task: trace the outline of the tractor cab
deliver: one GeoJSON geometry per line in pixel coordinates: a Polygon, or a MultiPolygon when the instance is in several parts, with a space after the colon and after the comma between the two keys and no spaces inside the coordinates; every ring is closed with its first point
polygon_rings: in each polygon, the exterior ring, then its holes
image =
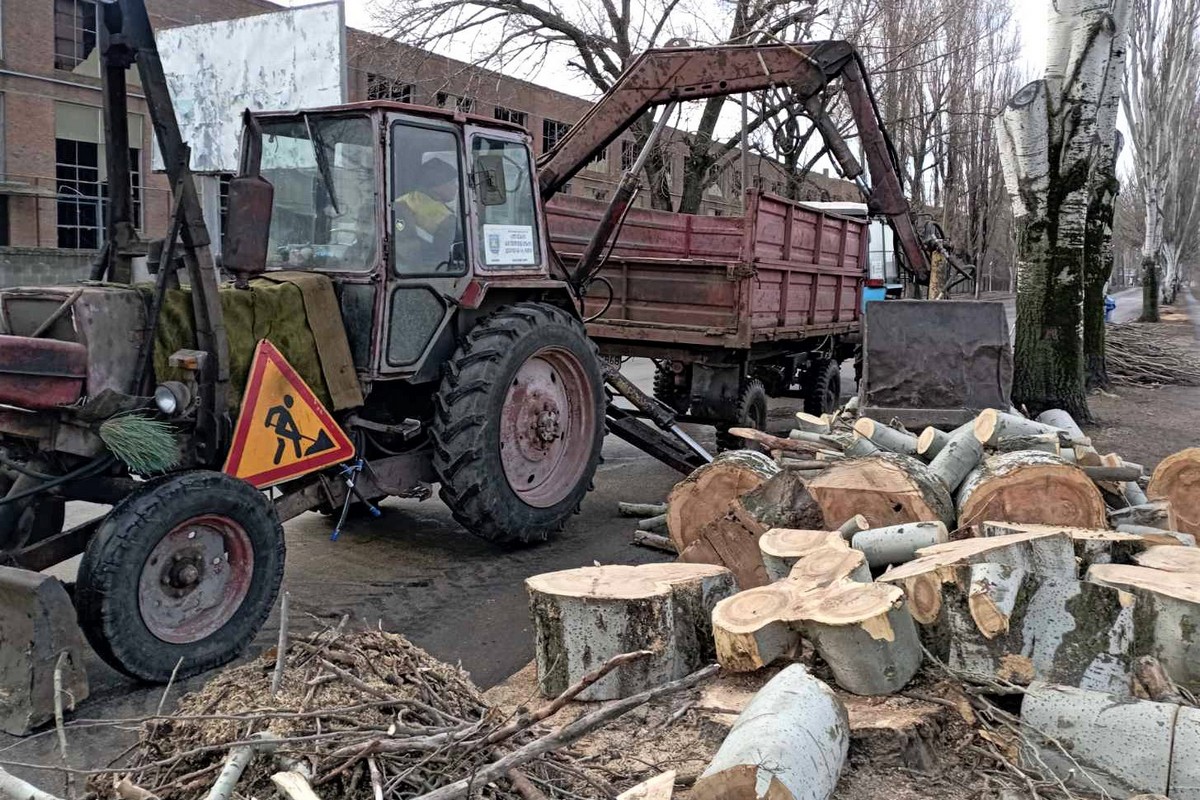
{"type": "MultiPolygon", "coordinates": [[[[377,379],[424,376],[421,366],[459,307],[479,306],[487,288],[547,279],[549,261],[529,137],[521,127],[484,118],[389,102],[372,102],[299,112],[257,114],[246,119],[242,173],[231,187],[226,269],[241,277],[274,270],[315,271],[329,275],[335,282],[357,370],[377,379]]],[[[570,300],[565,285],[559,285],[563,303],[570,300]]]]}

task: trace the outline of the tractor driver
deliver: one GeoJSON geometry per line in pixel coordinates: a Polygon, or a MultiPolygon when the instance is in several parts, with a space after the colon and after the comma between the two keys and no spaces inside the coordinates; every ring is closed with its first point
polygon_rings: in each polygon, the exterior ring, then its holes
{"type": "Polygon", "coordinates": [[[394,202],[395,217],[397,265],[401,271],[418,273],[452,270],[456,268],[455,244],[461,243],[462,236],[458,206],[459,189],[458,169],[440,158],[431,158],[421,165],[415,181],[415,188],[400,195],[394,202]]]}

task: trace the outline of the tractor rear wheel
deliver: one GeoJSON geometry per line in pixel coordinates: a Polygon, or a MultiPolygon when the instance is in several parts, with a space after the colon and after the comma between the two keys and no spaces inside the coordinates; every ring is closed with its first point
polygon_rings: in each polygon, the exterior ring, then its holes
{"type": "Polygon", "coordinates": [[[832,359],[821,359],[814,362],[809,368],[804,377],[803,387],[804,393],[804,412],[817,416],[835,411],[840,404],[841,388],[840,364],[832,359]]]}
{"type": "Polygon", "coordinates": [[[98,654],[116,670],[148,682],[167,682],[178,664],[178,678],[194,675],[231,662],[249,645],[269,615],[282,581],[285,553],[282,527],[267,497],[243,481],[213,470],[179,473],[147,484],[114,507],[86,548],[76,582],[75,601],[82,630],[98,654]]]}
{"type": "Polygon", "coordinates": [[[547,304],[528,302],[504,307],[479,322],[467,335],[448,365],[436,398],[436,414],[431,433],[434,443],[433,465],[441,484],[441,495],[458,522],[477,535],[497,542],[522,543],[542,541],[563,527],[580,506],[597,469],[604,432],[605,395],[598,356],[581,323],[562,309],[547,304]]]}

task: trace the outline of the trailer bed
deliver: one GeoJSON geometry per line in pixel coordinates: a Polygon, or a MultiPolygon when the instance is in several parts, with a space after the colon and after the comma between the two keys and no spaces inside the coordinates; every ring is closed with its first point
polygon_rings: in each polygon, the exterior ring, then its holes
{"type": "MultiPolygon", "coordinates": [[[[612,299],[606,309],[607,287],[601,282],[595,283],[584,308],[589,317],[600,315],[588,325],[589,333],[606,350],[638,350],[661,345],[749,350],[755,345],[858,332],[861,322],[861,293],[867,265],[868,221],[843,216],[756,191],[747,192],[747,214],[739,217],[700,216],[632,208],[599,275],[612,286],[612,299]]],[[[606,203],[561,195],[548,204],[547,221],[552,246],[569,266],[577,260],[606,209],[606,203]]]]}

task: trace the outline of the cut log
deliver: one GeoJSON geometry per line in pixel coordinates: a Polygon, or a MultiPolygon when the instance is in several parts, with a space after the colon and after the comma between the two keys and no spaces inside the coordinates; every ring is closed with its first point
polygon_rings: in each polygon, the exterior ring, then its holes
{"type": "Polygon", "coordinates": [[[1191,574],[1200,579],[1200,549],[1192,547],[1168,546],[1152,546],[1133,556],[1133,560],[1137,565],[1166,572],[1191,574]]]}
{"type": "Polygon", "coordinates": [[[951,434],[933,427],[928,427],[918,436],[917,455],[928,462],[938,455],[949,441],[951,434]]]}
{"type": "Polygon", "coordinates": [[[948,541],[949,537],[947,527],[941,522],[919,522],[866,530],[855,534],[850,543],[854,549],[862,551],[866,555],[870,568],[875,569],[906,563],[915,559],[918,550],[948,541]]]}
{"type": "Polygon", "coordinates": [[[668,497],[668,527],[670,536],[681,553],[691,544],[705,525],[727,514],[732,501],[755,489],[780,472],[780,468],[764,453],[742,450],[722,453],[711,462],[694,471],[675,486],[668,497]]]}
{"type": "Polygon", "coordinates": [[[1042,574],[1005,564],[986,562],[950,567],[927,564],[928,573],[905,575],[900,579],[887,575],[880,579],[904,586],[912,613],[924,626],[923,635],[931,650],[943,658],[956,670],[1021,684],[1042,680],[1106,691],[1128,692],[1133,660],[1133,611],[1122,602],[1122,592],[1078,580],[1072,573],[1042,574]]]}
{"type": "Polygon", "coordinates": [[[838,527],[837,531],[842,537],[848,541],[856,534],[869,529],[870,524],[866,517],[861,514],[856,514],[838,527]]]}
{"type": "Polygon", "coordinates": [[[1024,417],[991,409],[987,409],[980,413],[975,420],[973,427],[976,436],[981,443],[992,447],[996,446],[1001,438],[1049,433],[1062,434],[1062,429],[1031,420],[1024,417]]]}
{"type": "Polygon", "coordinates": [[[1110,511],[1107,516],[1109,524],[1113,527],[1119,527],[1123,525],[1134,525],[1158,528],[1166,530],[1174,530],[1175,517],[1172,504],[1166,500],[1157,500],[1141,505],[1110,511]]]}
{"type": "Polygon", "coordinates": [[[954,524],[955,514],[952,500],[944,485],[925,465],[913,458],[880,452],[867,458],[835,463],[823,474],[809,481],[808,490],[821,509],[826,521],[844,520],[861,513],[877,528],[909,522],[941,521],[951,528],[954,524]]]}
{"type": "Polygon", "coordinates": [[[1000,452],[1014,452],[1028,450],[1050,453],[1056,455],[1062,455],[1061,437],[1056,432],[1030,435],[1003,437],[997,442],[996,449],[1000,452]]]}
{"type": "Polygon", "coordinates": [[[846,711],[830,688],[810,675],[802,665],[792,665],[775,676],[756,696],[738,718],[710,765],[700,777],[690,795],[696,800],[828,800],[835,790],[848,753],[849,729],[846,711]]]}
{"type": "Polygon", "coordinates": [[[908,456],[915,456],[917,452],[917,437],[909,433],[897,430],[869,418],[863,417],[855,422],[853,429],[857,434],[871,441],[878,447],[890,452],[908,456]]]}
{"type": "Polygon", "coordinates": [[[796,564],[802,559],[813,552],[826,547],[840,547],[848,549],[843,537],[837,532],[797,529],[773,529],[766,532],[759,540],[759,547],[769,580],[773,582],[786,578],[796,564]]]}
{"type": "Polygon", "coordinates": [[[813,550],[797,560],[787,576],[787,580],[805,590],[822,588],[848,581],[859,583],[870,583],[872,578],[866,557],[862,552],[850,549],[844,541],[837,545],[827,545],[813,550]]]}
{"type": "Polygon", "coordinates": [[[658,516],[667,513],[667,504],[663,503],[638,503],[618,502],[618,512],[622,517],[645,518],[658,516]]]}
{"type": "Polygon", "coordinates": [[[1021,757],[1023,763],[1044,769],[1043,764],[1062,779],[1090,792],[1102,789],[1109,797],[1126,797],[1140,793],[1167,794],[1178,707],[1173,705],[1134,700],[1105,693],[1039,683],[1030,687],[1022,700],[1021,719],[1027,734],[1021,757]]]}
{"type": "Polygon", "coordinates": [[[985,522],[976,527],[980,536],[991,537],[1021,533],[1062,534],[1069,536],[1075,544],[1076,556],[1083,574],[1092,564],[1115,563],[1133,564],[1137,555],[1154,546],[1179,546],[1184,543],[1162,531],[1148,528],[1149,534],[1141,534],[1116,531],[1030,524],[1019,524],[996,522],[985,522]]]}
{"type": "Polygon", "coordinates": [[[1098,489],[1082,470],[1055,456],[1045,453],[1025,451],[995,455],[988,458],[963,481],[957,500],[959,525],[963,527],[985,520],[1003,520],[1020,523],[1037,523],[1088,528],[1104,528],[1107,523],[1107,509],[1098,489]]]}
{"type": "Polygon", "coordinates": [[[1134,619],[1135,632],[1139,645],[1138,655],[1151,655],[1159,659],[1174,682],[1194,692],[1200,689],[1200,636],[1195,635],[1200,629],[1200,573],[1166,572],[1141,566],[1109,564],[1092,566],[1087,573],[1089,581],[1123,590],[1132,594],[1137,600],[1134,619]]]}
{"type": "Polygon", "coordinates": [[[636,527],[639,531],[660,532],[666,533],[667,529],[667,516],[665,513],[660,515],[639,520],[636,527]]]}
{"type": "Polygon", "coordinates": [[[538,575],[527,579],[535,636],[535,653],[541,692],[552,698],[584,676],[617,655],[642,650],[653,650],[653,655],[621,667],[583,691],[578,699],[591,701],[624,698],[687,675],[709,663],[712,655],[711,611],[717,603],[737,591],[730,571],[709,565],[666,563],[635,566],[588,567],[538,575]]]}
{"type": "Polygon", "coordinates": [[[674,787],[677,771],[671,770],[654,777],[618,795],[616,800],[671,800],[674,794],[674,787]]]}
{"type": "Polygon", "coordinates": [[[827,522],[808,490],[806,476],[801,472],[785,467],[782,471],[740,498],[741,507],[756,520],[767,527],[825,529],[827,522]]]}
{"type": "Polygon", "coordinates": [[[758,541],[768,529],[736,505],[727,515],[705,525],[691,544],[679,556],[679,561],[683,563],[721,566],[731,571],[739,588],[744,589],[765,585],[769,580],[759,550],[758,541]]]}
{"type": "Polygon", "coordinates": [[[968,429],[959,429],[950,439],[935,458],[929,463],[929,468],[942,482],[950,493],[955,492],[970,473],[978,467],[984,456],[983,446],[976,438],[973,431],[968,429]]]}
{"type": "Polygon", "coordinates": [[[639,530],[633,533],[632,542],[634,545],[669,553],[677,555],[674,543],[667,537],[662,535],[639,530]]]}
{"type": "Polygon", "coordinates": [[[797,429],[808,432],[827,435],[831,433],[830,420],[828,415],[815,416],[804,412],[798,412],[795,415],[797,421],[796,426],[797,429]]]}
{"type": "Polygon", "coordinates": [[[770,585],[743,591],[717,604],[712,615],[713,634],[717,659],[724,669],[733,672],[753,672],[777,661],[789,658],[798,651],[801,639],[799,630],[792,625],[792,617],[796,615],[791,608],[796,599],[797,591],[784,580],[770,585]]]}
{"type": "Polygon", "coordinates": [[[1067,411],[1059,409],[1050,409],[1037,416],[1036,421],[1045,425],[1065,431],[1070,438],[1075,441],[1081,441],[1087,438],[1082,430],[1073,418],[1067,411]]]}
{"type": "MultiPolygon", "coordinates": [[[[866,584],[842,583],[825,589],[807,603],[801,623],[801,630],[831,669],[838,686],[854,694],[872,696],[893,694],[901,690],[918,671],[923,660],[923,653],[914,622],[903,601],[903,594],[894,587],[876,583],[866,584]]],[[[810,559],[805,559],[797,568],[803,568],[810,559]]]]}
{"type": "Polygon", "coordinates": [[[1138,506],[1143,505],[1149,502],[1149,497],[1137,481],[1127,481],[1123,487],[1123,496],[1130,506],[1138,506]]]}
{"type": "Polygon", "coordinates": [[[732,436],[760,444],[767,449],[791,452],[812,453],[822,450],[829,450],[838,449],[822,441],[794,438],[782,438],[756,429],[736,427],[729,429],[728,433],[732,436]]]}
{"type": "Polygon", "coordinates": [[[870,440],[859,435],[855,434],[853,438],[845,444],[843,451],[846,456],[853,458],[862,458],[883,452],[885,452],[870,440]]]}
{"type": "Polygon", "coordinates": [[[1200,534],[1200,448],[1192,448],[1175,454],[1163,460],[1155,470],[1146,492],[1151,499],[1164,499],[1170,502],[1174,515],[1173,529],[1192,534],[1200,534]]]}
{"type": "Polygon", "coordinates": [[[1156,527],[1130,524],[1122,524],[1116,529],[1120,532],[1138,535],[1157,544],[1169,544],[1177,543],[1189,547],[1197,546],[1196,537],[1191,534],[1182,533],[1175,531],[1171,531],[1156,527]]]}
{"type": "Polygon", "coordinates": [[[821,449],[830,450],[841,452],[844,446],[843,438],[836,435],[817,434],[799,430],[792,430],[789,435],[789,439],[798,444],[809,444],[821,449]]]}

